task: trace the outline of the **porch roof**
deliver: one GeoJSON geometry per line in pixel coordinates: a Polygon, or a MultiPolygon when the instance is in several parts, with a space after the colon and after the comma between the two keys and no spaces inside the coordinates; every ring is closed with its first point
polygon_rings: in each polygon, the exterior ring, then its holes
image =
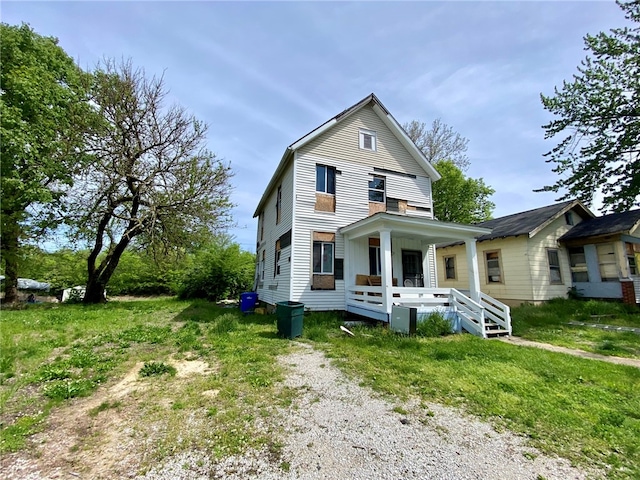
{"type": "Polygon", "coordinates": [[[374,235],[383,230],[390,230],[393,236],[419,238],[434,244],[454,241],[469,240],[481,235],[489,234],[491,229],[469,225],[439,221],[422,217],[416,217],[393,213],[380,212],[338,229],[340,233],[351,239],[374,235]]]}

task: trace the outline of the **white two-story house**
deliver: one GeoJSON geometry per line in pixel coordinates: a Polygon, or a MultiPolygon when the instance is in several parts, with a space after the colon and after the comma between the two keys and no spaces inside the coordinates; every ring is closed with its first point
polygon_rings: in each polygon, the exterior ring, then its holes
{"type": "Polygon", "coordinates": [[[385,322],[390,321],[394,305],[413,305],[419,307],[442,306],[459,311],[463,328],[485,337],[486,322],[510,332],[509,309],[480,292],[475,237],[491,232],[484,228],[438,221],[434,219],[431,184],[441,177],[377,97],[371,94],[287,147],[255,211],[258,220],[256,290],[260,300],[272,305],[282,301],[302,302],[310,310],[340,310],[385,322]],[[449,241],[464,241],[468,263],[468,296],[455,289],[438,289],[434,245],[449,241]]]}

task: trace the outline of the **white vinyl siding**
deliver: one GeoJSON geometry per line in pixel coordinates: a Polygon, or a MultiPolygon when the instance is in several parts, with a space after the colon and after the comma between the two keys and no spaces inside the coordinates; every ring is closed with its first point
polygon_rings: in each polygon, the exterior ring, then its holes
{"type": "Polygon", "coordinates": [[[299,150],[299,157],[310,153],[316,155],[337,160],[379,167],[419,176],[426,176],[426,172],[416,161],[369,105],[356,112],[310,142],[299,150]],[[376,132],[376,152],[360,148],[360,129],[376,132]]]}
{"type": "Polygon", "coordinates": [[[290,279],[290,269],[291,247],[281,248],[280,259],[276,265],[276,242],[280,237],[292,228],[293,169],[291,165],[284,173],[278,184],[281,188],[280,222],[276,224],[276,218],[277,188],[275,188],[265,204],[262,217],[264,226],[261,239],[260,234],[261,229],[258,230],[258,250],[261,262],[261,252],[265,251],[264,272],[264,278],[259,281],[257,292],[260,300],[273,304],[279,301],[285,301],[289,299],[290,279]],[[280,273],[276,274],[276,266],[280,266],[280,273]]]}

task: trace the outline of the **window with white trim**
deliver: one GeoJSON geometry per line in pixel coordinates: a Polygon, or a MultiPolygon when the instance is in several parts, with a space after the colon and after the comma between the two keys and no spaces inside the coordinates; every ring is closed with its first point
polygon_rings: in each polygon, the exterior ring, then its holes
{"type": "Polygon", "coordinates": [[[279,224],[281,219],[282,201],[282,187],[278,186],[277,190],[276,203],[276,224],[279,224]]]}
{"type": "Polygon", "coordinates": [[[359,129],[359,145],[360,149],[367,150],[375,152],[377,147],[376,142],[377,144],[377,139],[376,132],[371,130],[359,129]]]}
{"type": "Polygon", "coordinates": [[[374,176],[369,182],[369,201],[372,202],[385,203],[385,177],[374,176]]]}
{"type": "Polygon", "coordinates": [[[334,257],[334,242],[313,241],[313,274],[326,274],[333,275],[334,257]]]}
{"type": "Polygon", "coordinates": [[[547,253],[549,266],[550,278],[550,284],[562,284],[561,267],[560,265],[559,252],[557,249],[547,249],[547,253]]]}
{"type": "Polygon", "coordinates": [[[635,254],[635,249],[634,244],[626,243],[625,246],[627,259],[629,267],[629,275],[638,275],[638,271],[635,254]]]}

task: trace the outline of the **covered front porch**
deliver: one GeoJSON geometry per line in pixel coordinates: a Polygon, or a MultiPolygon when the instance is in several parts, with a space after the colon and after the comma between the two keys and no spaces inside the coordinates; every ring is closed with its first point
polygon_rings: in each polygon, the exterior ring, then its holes
{"type": "Polygon", "coordinates": [[[464,329],[479,336],[487,337],[490,331],[511,334],[509,307],[481,293],[475,237],[490,233],[489,229],[397,214],[381,212],[344,227],[339,230],[345,240],[344,276],[345,280],[345,305],[348,312],[385,322],[390,322],[394,305],[419,308],[423,311],[440,310],[455,313],[464,329]],[[469,287],[467,292],[451,289],[438,288],[435,258],[435,244],[457,241],[465,243],[468,269],[469,287]]]}

